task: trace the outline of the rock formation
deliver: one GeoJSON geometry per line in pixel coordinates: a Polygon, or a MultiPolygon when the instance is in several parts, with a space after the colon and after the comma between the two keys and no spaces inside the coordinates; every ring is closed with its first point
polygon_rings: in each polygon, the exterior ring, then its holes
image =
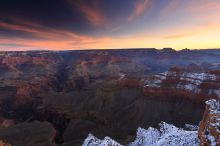
{"type": "MultiPolygon", "coordinates": [[[[138,128],[137,133],[137,135],[134,141],[127,145],[132,146],[178,146],[176,145],[196,146],[199,144],[199,140],[197,136],[197,131],[188,131],[178,128],[171,124],[168,124],[164,122],[163,122],[158,126],[160,126],[160,130],[150,127],[146,130],[142,128],[138,128]]],[[[108,137],[106,137],[102,140],[98,139],[91,134],[89,134],[87,138],[85,140],[83,144],[83,146],[121,146],[120,144],[108,137]]]]}
{"type": "Polygon", "coordinates": [[[12,146],[10,144],[4,143],[1,139],[0,141],[0,146],[12,146]]]}
{"type": "Polygon", "coordinates": [[[37,121],[30,123],[24,123],[15,125],[8,128],[2,129],[0,131],[0,139],[1,139],[5,142],[9,143],[13,146],[55,146],[55,144],[53,142],[56,132],[54,128],[49,123],[45,122],[35,122],[37,121]]]}
{"type": "MultiPolygon", "coordinates": [[[[127,145],[132,146],[178,146],[176,145],[196,146],[200,145],[201,146],[219,146],[220,144],[220,103],[219,101],[215,99],[211,99],[211,100],[206,101],[206,108],[202,121],[200,122],[198,131],[187,131],[180,128],[178,128],[173,125],[162,122],[160,125],[160,130],[150,127],[146,130],[142,128],[138,128],[137,133],[137,135],[134,141],[127,145]]],[[[95,137],[91,134],[89,134],[87,138],[85,140],[83,144],[83,146],[121,146],[120,144],[108,137],[106,137],[102,140],[99,139],[95,137]]]]}
{"type": "Polygon", "coordinates": [[[198,72],[188,72],[183,70],[179,68],[171,68],[170,70],[164,73],[157,74],[150,77],[145,81],[145,87],[147,88],[151,87],[152,88],[161,88],[182,90],[192,92],[196,94],[200,94],[204,96],[210,95],[213,96],[218,97],[216,96],[220,94],[220,75],[216,73],[217,71],[197,73],[198,72]]]}
{"type": "MultiPolygon", "coordinates": [[[[122,144],[126,144],[134,140],[135,133],[138,126],[147,129],[149,126],[156,127],[159,122],[164,121],[179,127],[183,127],[186,123],[197,125],[202,117],[205,106],[203,102],[218,95],[220,87],[219,72],[220,64],[219,60],[220,56],[219,50],[214,51],[210,50],[192,50],[174,51],[170,49],[159,50],[153,49],[130,49],[128,50],[102,50],[80,51],[43,51],[9,52],[0,52],[0,120],[0,131],[11,131],[8,136],[9,138],[13,132],[20,128],[18,125],[27,124],[33,124],[37,127],[34,131],[42,130],[40,124],[34,124],[34,121],[49,122],[56,131],[56,135],[52,143],[65,145],[63,146],[81,145],[86,136],[90,132],[99,137],[103,137],[107,135],[122,144]]],[[[3,141],[12,144],[15,144],[9,141],[3,141]]],[[[20,132],[21,136],[27,134],[20,132]]]]}
{"type": "Polygon", "coordinates": [[[206,107],[203,118],[199,125],[199,132],[200,146],[219,146],[220,144],[220,102],[217,100],[213,99],[206,102],[206,107]]]}

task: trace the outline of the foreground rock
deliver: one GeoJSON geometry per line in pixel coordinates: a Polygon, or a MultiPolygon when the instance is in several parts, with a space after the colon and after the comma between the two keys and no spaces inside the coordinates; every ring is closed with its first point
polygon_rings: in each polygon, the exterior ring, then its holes
{"type": "Polygon", "coordinates": [[[219,146],[220,144],[220,102],[214,99],[206,102],[206,109],[204,114],[203,119],[200,123],[199,128],[199,136],[201,143],[200,145],[203,146],[219,146]]]}
{"type": "Polygon", "coordinates": [[[1,139],[0,142],[0,146],[12,146],[9,144],[4,143],[1,139]]]}
{"type": "Polygon", "coordinates": [[[52,141],[53,141],[54,138],[56,133],[54,129],[49,123],[45,122],[34,122],[30,123],[24,123],[20,124],[7,128],[1,130],[0,133],[0,140],[1,138],[4,142],[5,143],[9,143],[13,146],[55,146],[52,141]]]}
{"type": "Polygon", "coordinates": [[[104,140],[101,140],[97,138],[91,134],[89,134],[89,135],[84,142],[83,146],[110,146],[108,145],[113,146],[121,146],[120,144],[113,140],[109,137],[105,137],[104,140]]]}
{"type": "MultiPolygon", "coordinates": [[[[199,125],[199,129],[194,131],[187,131],[176,127],[170,124],[163,122],[159,125],[160,129],[159,130],[151,127],[146,130],[142,128],[138,128],[137,133],[137,135],[134,142],[130,143],[129,146],[175,146],[179,145],[192,146],[219,146],[220,144],[220,102],[215,99],[211,99],[213,100],[206,101],[206,109],[202,120],[199,125]]],[[[106,137],[102,140],[99,139],[95,137],[91,134],[89,134],[87,138],[85,140],[83,144],[83,146],[121,146],[120,144],[108,137],[106,137]]]]}

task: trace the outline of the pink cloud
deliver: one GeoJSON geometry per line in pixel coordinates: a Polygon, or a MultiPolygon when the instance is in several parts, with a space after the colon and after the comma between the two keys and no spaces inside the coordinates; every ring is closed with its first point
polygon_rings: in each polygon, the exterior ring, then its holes
{"type": "Polygon", "coordinates": [[[152,4],[152,1],[150,0],[138,0],[134,8],[134,9],[128,18],[128,21],[132,21],[133,20],[137,17],[144,13],[144,11],[150,8],[152,4]]]}
{"type": "Polygon", "coordinates": [[[86,5],[82,5],[84,4],[78,6],[79,8],[82,12],[88,21],[92,24],[96,26],[101,26],[105,24],[105,20],[104,16],[102,16],[101,12],[100,12],[96,9],[93,8],[86,5]]]}
{"type": "Polygon", "coordinates": [[[89,5],[85,3],[82,1],[75,2],[70,0],[67,0],[68,4],[69,3],[72,8],[73,9],[78,8],[78,10],[82,13],[89,23],[95,26],[103,26],[107,23],[104,21],[106,21],[105,17],[99,9],[100,1],[101,0],[94,0],[93,5],[89,5]]]}
{"type": "Polygon", "coordinates": [[[175,11],[180,9],[177,8],[181,7],[181,2],[183,1],[179,0],[170,0],[170,2],[166,5],[162,11],[162,15],[166,17],[167,16],[168,16],[174,12],[175,11]]]}

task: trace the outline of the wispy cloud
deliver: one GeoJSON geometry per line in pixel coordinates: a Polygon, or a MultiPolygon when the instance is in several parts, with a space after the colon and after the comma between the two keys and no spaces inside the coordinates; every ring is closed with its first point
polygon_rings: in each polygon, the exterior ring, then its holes
{"type": "Polygon", "coordinates": [[[103,26],[105,25],[105,21],[106,21],[105,17],[101,11],[99,9],[100,0],[94,0],[93,5],[89,5],[89,4],[82,1],[75,1],[67,0],[67,1],[72,7],[72,9],[76,9],[77,8],[83,15],[86,20],[87,18],[87,21],[91,24],[95,26],[103,26]]]}
{"type": "Polygon", "coordinates": [[[101,12],[98,11],[98,10],[86,5],[81,4],[77,6],[79,7],[79,8],[82,12],[88,21],[92,24],[96,26],[103,26],[105,23],[105,19],[101,12]]]}
{"type": "Polygon", "coordinates": [[[42,39],[48,39],[52,40],[63,39],[73,38],[79,40],[86,36],[83,36],[69,31],[56,29],[44,26],[37,23],[26,21],[28,20],[19,19],[12,17],[10,17],[10,22],[14,22],[13,23],[3,22],[5,21],[0,21],[0,27],[6,29],[6,30],[15,31],[20,31],[24,33],[29,34],[32,36],[42,39]]]}
{"type": "Polygon", "coordinates": [[[190,34],[186,34],[182,33],[184,34],[177,34],[171,35],[167,35],[162,38],[166,39],[178,39],[190,36],[190,34]]]}
{"type": "Polygon", "coordinates": [[[178,12],[182,12],[182,17],[183,16],[188,18],[193,17],[199,16],[199,18],[204,17],[207,15],[213,14],[213,12],[216,16],[216,13],[220,14],[219,12],[220,10],[220,1],[218,0],[198,0],[200,1],[192,0],[184,0],[186,1],[180,0],[170,0],[164,7],[161,12],[162,17],[166,17],[172,15],[178,15],[180,18],[181,16],[181,15],[176,13],[178,12]]]}
{"type": "Polygon", "coordinates": [[[44,26],[37,23],[27,21],[22,19],[18,19],[13,17],[10,17],[6,19],[11,21],[8,22],[4,21],[0,21],[0,28],[2,28],[9,31],[19,31],[33,37],[28,38],[19,36],[7,37],[9,36],[0,35],[0,46],[1,46],[10,50],[14,48],[22,50],[26,50],[38,48],[53,49],[71,49],[71,47],[80,48],[86,43],[93,41],[94,40],[90,37],[85,35],[78,34],[70,31],[58,29],[56,29],[44,26]]]}
{"type": "Polygon", "coordinates": [[[201,0],[200,3],[193,2],[187,7],[186,11],[189,15],[189,16],[193,17],[194,20],[199,20],[200,22],[207,23],[220,23],[220,19],[218,19],[220,16],[220,1],[218,0],[206,1],[208,0],[201,0]]]}
{"type": "Polygon", "coordinates": [[[174,14],[176,10],[179,10],[182,5],[181,6],[181,2],[184,2],[180,0],[170,0],[165,6],[162,11],[162,16],[165,17],[170,16],[168,15],[174,14]]]}
{"type": "Polygon", "coordinates": [[[149,9],[149,7],[150,9],[152,5],[152,1],[150,0],[137,0],[137,1],[134,8],[132,12],[128,18],[128,21],[132,21],[133,20],[137,17],[141,15],[143,12],[144,14],[144,11],[149,9]]]}

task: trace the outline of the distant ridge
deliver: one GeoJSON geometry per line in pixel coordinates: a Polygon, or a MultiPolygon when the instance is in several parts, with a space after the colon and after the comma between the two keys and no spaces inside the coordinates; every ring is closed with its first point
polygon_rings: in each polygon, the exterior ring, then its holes
{"type": "Polygon", "coordinates": [[[45,50],[41,49],[37,50],[25,50],[13,51],[9,50],[1,51],[0,52],[64,52],[81,51],[108,51],[121,50],[119,51],[128,50],[149,50],[154,51],[158,50],[158,51],[160,50],[168,52],[168,51],[172,52],[187,51],[219,51],[220,49],[220,48],[212,48],[208,49],[210,48],[204,49],[192,49],[186,48],[179,50],[178,50],[171,48],[168,47],[164,48],[120,48],[104,49],[79,49],[67,50],[69,49],[65,50],[45,50]]]}

